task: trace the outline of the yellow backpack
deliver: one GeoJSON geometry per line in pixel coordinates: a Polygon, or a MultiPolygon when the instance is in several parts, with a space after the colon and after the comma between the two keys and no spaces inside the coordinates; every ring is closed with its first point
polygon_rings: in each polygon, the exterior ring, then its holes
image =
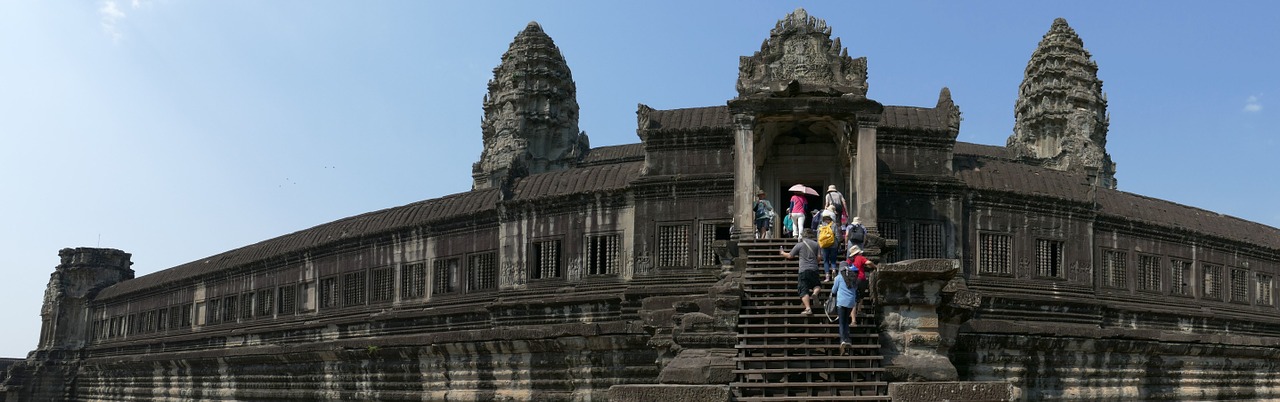
{"type": "Polygon", "coordinates": [[[833,227],[834,223],[819,226],[818,243],[820,247],[825,248],[831,247],[835,245],[835,237],[833,227]]]}

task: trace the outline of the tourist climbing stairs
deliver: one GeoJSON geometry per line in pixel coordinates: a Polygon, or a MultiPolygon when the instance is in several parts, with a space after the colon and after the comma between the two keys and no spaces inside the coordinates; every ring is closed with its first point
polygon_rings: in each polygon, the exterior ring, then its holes
{"type": "MultiPolygon", "coordinates": [[[[812,315],[803,314],[803,307],[797,293],[798,260],[787,260],[778,254],[780,249],[790,250],[796,243],[791,239],[744,240],[738,247],[748,256],[744,284],[745,293],[738,323],[736,370],[737,379],[731,386],[736,401],[792,401],[805,400],[858,401],[888,401],[888,385],[885,381],[873,308],[865,306],[859,311],[856,327],[851,327],[852,347],[840,348],[837,323],[829,320],[822,312],[821,303],[814,302],[812,315]]],[[[817,301],[825,300],[831,288],[831,282],[823,282],[823,290],[817,301]]]]}

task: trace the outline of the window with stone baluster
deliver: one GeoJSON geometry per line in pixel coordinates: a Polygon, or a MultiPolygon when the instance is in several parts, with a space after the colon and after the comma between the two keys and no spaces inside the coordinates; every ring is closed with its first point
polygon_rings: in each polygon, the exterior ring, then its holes
{"type": "Polygon", "coordinates": [[[484,291],[497,289],[497,256],[496,252],[487,252],[483,253],[473,254],[468,257],[467,280],[468,285],[467,292],[484,291]]]}
{"type": "Polygon", "coordinates": [[[345,307],[364,305],[367,300],[367,272],[363,270],[347,273],[343,275],[342,292],[342,305],[345,307]]]}
{"type": "Polygon", "coordinates": [[[1012,241],[1010,235],[998,233],[979,233],[979,255],[978,264],[980,273],[1003,275],[1012,275],[1011,258],[1011,245],[1012,241]]]}
{"type": "Polygon", "coordinates": [[[1192,262],[1180,259],[1171,259],[1170,272],[1171,276],[1170,281],[1170,294],[1181,296],[1192,296],[1192,283],[1193,279],[1192,270],[1192,262]]]}
{"type": "Polygon", "coordinates": [[[432,291],[433,296],[452,293],[459,291],[459,258],[441,258],[435,260],[433,264],[432,279],[433,286],[432,291]]]}
{"type": "Polygon", "coordinates": [[[1128,288],[1127,276],[1127,253],[1119,250],[1104,250],[1102,254],[1102,259],[1099,282],[1108,287],[1115,288],[1128,288]]]}
{"type": "Polygon", "coordinates": [[[614,275],[618,274],[620,237],[617,233],[608,234],[590,235],[586,237],[586,275],[614,275]]]}
{"type": "Polygon", "coordinates": [[[1155,292],[1162,291],[1161,275],[1163,271],[1161,267],[1161,261],[1159,257],[1151,255],[1139,255],[1137,278],[1137,286],[1139,290],[1155,292]]]}
{"type": "Polygon", "coordinates": [[[684,224],[673,225],[669,224],[657,226],[657,244],[656,267],[689,267],[689,226],[684,224]]]}
{"type": "Polygon", "coordinates": [[[419,262],[414,263],[404,264],[400,266],[400,297],[402,301],[407,300],[420,299],[425,295],[426,283],[426,270],[425,263],[419,262]]]}
{"type": "Polygon", "coordinates": [[[1203,299],[1222,300],[1223,296],[1223,289],[1222,266],[1209,264],[1202,264],[1203,274],[1203,299]]]}
{"type": "Polygon", "coordinates": [[[390,266],[371,269],[369,274],[370,286],[370,290],[369,299],[370,303],[379,303],[392,301],[394,293],[393,272],[390,266]]]}
{"type": "Polygon", "coordinates": [[[562,243],[560,239],[532,242],[530,261],[531,268],[529,274],[530,279],[545,279],[560,278],[562,274],[562,243]]]}
{"type": "Polygon", "coordinates": [[[939,223],[927,222],[913,224],[911,233],[910,254],[911,258],[943,258],[944,247],[943,230],[943,225],[939,223]]]}
{"type": "Polygon", "coordinates": [[[1036,253],[1037,275],[1041,277],[1056,278],[1065,278],[1064,259],[1064,241],[1041,239],[1037,239],[1036,248],[1036,253]]]}
{"type": "Polygon", "coordinates": [[[280,286],[277,290],[277,296],[278,300],[277,305],[277,312],[280,316],[291,315],[295,314],[297,303],[297,285],[292,284],[290,285],[280,286]]]}
{"type": "Polygon", "coordinates": [[[257,314],[257,318],[269,318],[274,316],[275,308],[275,291],[272,287],[271,289],[262,289],[256,292],[257,314]]]}
{"type": "Polygon", "coordinates": [[[1269,274],[1257,273],[1256,278],[1255,292],[1256,296],[1256,304],[1260,306],[1274,306],[1273,285],[1273,276],[1269,274]]]}
{"type": "Polygon", "coordinates": [[[1230,269],[1230,301],[1238,303],[1249,303],[1248,292],[1249,271],[1242,269],[1230,269]]]}

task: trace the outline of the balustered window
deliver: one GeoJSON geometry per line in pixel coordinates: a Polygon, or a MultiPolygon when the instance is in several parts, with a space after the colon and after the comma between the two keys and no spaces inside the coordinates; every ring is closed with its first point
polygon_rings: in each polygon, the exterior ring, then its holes
{"type": "Polygon", "coordinates": [[[979,272],[991,274],[1012,275],[1011,262],[1011,237],[1005,234],[985,233],[979,233],[980,244],[979,263],[979,272]]]}
{"type": "Polygon", "coordinates": [[[193,319],[194,303],[188,303],[183,305],[181,309],[181,313],[180,328],[189,328],[193,326],[193,319]]]}
{"type": "Polygon", "coordinates": [[[1240,269],[1230,269],[1230,301],[1244,303],[1248,303],[1248,271],[1240,269]]]}
{"type": "Polygon", "coordinates": [[[1162,289],[1161,282],[1161,273],[1162,271],[1159,257],[1147,255],[1139,255],[1139,262],[1137,276],[1137,284],[1139,290],[1152,291],[1159,291],[1162,289]]]}
{"type": "Polygon", "coordinates": [[[277,291],[278,299],[278,303],[277,313],[281,315],[291,315],[295,313],[297,306],[297,285],[288,285],[279,287],[277,291]]]}
{"type": "Polygon", "coordinates": [[[369,298],[371,303],[388,302],[393,299],[394,291],[393,272],[390,267],[370,269],[370,293],[369,298]]]}
{"type": "Polygon", "coordinates": [[[1203,278],[1203,290],[1205,299],[1222,300],[1223,292],[1222,266],[1216,265],[1202,264],[1204,273],[1203,278]]]}
{"type": "Polygon", "coordinates": [[[1171,282],[1170,293],[1174,295],[1187,296],[1192,296],[1191,282],[1193,277],[1191,270],[1192,265],[1190,261],[1175,259],[1171,261],[1171,282]]]}
{"type": "Polygon", "coordinates": [[[342,298],[344,307],[363,305],[366,303],[367,281],[366,271],[362,271],[353,272],[343,275],[343,281],[342,298]]]}
{"type": "Polygon", "coordinates": [[[728,240],[730,236],[730,231],[731,225],[726,223],[705,223],[701,225],[701,233],[700,244],[701,248],[699,265],[704,266],[719,266],[721,263],[712,246],[714,241],[719,240],[728,240]]]}
{"type": "Polygon", "coordinates": [[[913,225],[913,229],[911,235],[911,254],[912,258],[943,258],[943,240],[942,225],[937,223],[918,223],[913,225]]]}
{"type": "Polygon", "coordinates": [[[1036,248],[1037,274],[1042,277],[1065,278],[1064,261],[1064,242],[1054,240],[1038,239],[1036,248]]]}
{"type": "Polygon", "coordinates": [[[158,331],[165,331],[169,329],[169,310],[166,308],[162,308],[156,311],[156,326],[158,331]]]}
{"type": "Polygon", "coordinates": [[[274,289],[263,289],[256,292],[257,304],[257,316],[260,318],[269,318],[273,316],[275,309],[274,289]]]}
{"type": "Polygon", "coordinates": [[[1127,277],[1127,253],[1115,250],[1104,250],[1100,273],[1100,281],[1103,285],[1114,288],[1128,288],[1127,277]]]}
{"type": "Polygon", "coordinates": [[[223,298],[222,307],[222,322],[233,323],[237,321],[237,314],[239,306],[237,295],[230,295],[223,298]]]}
{"type": "Polygon", "coordinates": [[[689,229],[688,225],[663,225],[658,227],[657,256],[657,267],[686,267],[690,265],[688,261],[689,255],[688,249],[689,239],[688,235],[689,229]]]}
{"type": "Polygon", "coordinates": [[[155,331],[155,311],[153,310],[142,313],[142,320],[143,330],[142,332],[146,333],[150,333],[155,331]]]}
{"type": "Polygon", "coordinates": [[[459,258],[448,258],[434,260],[432,281],[433,283],[433,294],[444,294],[457,292],[459,289],[459,258]]]}
{"type": "Polygon", "coordinates": [[[618,273],[620,237],[616,234],[602,235],[588,236],[586,243],[586,275],[614,275],[618,273]]]}
{"type": "Polygon", "coordinates": [[[1257,273],[1256,276],[1256,287],[1255,292],[1257,305],[1264,306],[1270,306],[1274,305],[1273,288],[1273,276],[1269,274],[1257,273]]]}
{"type": "Polygon", "coordinates": [[[206,306],[206,325],[213,325],[221,322],[221,300],[216,298],[207,301],[206,306]]]}
{"type": "MultiPolygon", "coordinates": [[[[901,227],[897,221],[890,220],[888,221],[878,221],[877,224],[878,235],[887,240],[901,240],[901,227]]],[[[899,261],[898,256],[899,252],[897,248],[882,250],[882,259],[886,262],[895,262],[899,261]]]]}
{"type": "Polygon", "coordinates": [[[474,254],[469,256],[468,263],[468,292],[488,290],[492,290],[497,288],[497,261],[495,252],[486,252],[488,253],[474,254]]]}
{"type": "Polygon", "coordinates": [[[239,315],[242,320],[248,320],[254,317],[254,293],[252,292],[242,293],[240,297],[240,305],[239,307],[240,311],[239,315]]]}
{"type": "Polygon", "coordinates": [[[531,279],[544,279],[557,278],[561,277],[561,240],[548,240],[533,243],[531,256],[532,268],[529,273],[531,279]]]}
{"type": "Polygon", "coordinates": [[[329,309],[338,307],[339,296],[337,276],[333,277],[323,278],[319,281],[318,291],[319,307],[323,309],[329,309]]]}
{"type": "Polygon", "coordinates": [[[405,264],[400,266],[400,281],[401,287],[400,292],[401,300],[409,300],[422,298],[425,294],[426,284],[426,269],[424,263],[420,263],[405,264]]]}

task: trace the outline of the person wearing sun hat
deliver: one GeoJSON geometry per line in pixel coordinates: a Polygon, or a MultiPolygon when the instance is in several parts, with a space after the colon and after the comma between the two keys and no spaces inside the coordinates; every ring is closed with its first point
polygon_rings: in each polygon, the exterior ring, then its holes
{"type": "Polygon", "coordinates": [[[846,207],[846,201],[842,193],[839,192],[834,184],[828,186],[824,199],[824,209],[830,209],[834,208],[838,222],[842,222],[846,220],[848,215],[846,207]]]}
{"type": "Polygon", "coordinates": [[[762,190],[757,190],[757,200],[753,206],[754,218],[756,231],[755,236],[758,239],[765,238],[772,225],[773,217],[775,215],[773,207],[770,202],[766,199],[766,193],[762,190]]]}

